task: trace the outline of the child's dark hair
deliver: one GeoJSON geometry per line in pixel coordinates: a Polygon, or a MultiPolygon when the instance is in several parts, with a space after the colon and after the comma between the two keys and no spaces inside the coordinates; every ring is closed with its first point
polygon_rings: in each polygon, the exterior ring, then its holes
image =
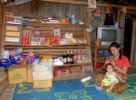
{"type": "Polygon", "coordinates": [[[122,53],[120,45],[116,42],[114,42],[110,44],[110,48],[113,47],[117,48],[118,50],[119,48],[119,59],[121,59],[123,54],[122,53]]]}
{"type": "Polygon", "coordinates": [[[112,66],[114,68],[113,64],[112,63],[108,63],[105,65],[105,69],[107,69],[108,66],[112,66]]]}

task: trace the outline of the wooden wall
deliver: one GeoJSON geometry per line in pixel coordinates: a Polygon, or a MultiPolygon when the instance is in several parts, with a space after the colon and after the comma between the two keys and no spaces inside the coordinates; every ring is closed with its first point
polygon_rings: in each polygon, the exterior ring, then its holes
{"type": "MultiPolygon", "coordinates": [[[[68,15],[68,18],[69,16],[70,18],[73,13],[76,17],[76,19],[80,19],[89,23],[90,24],[95,24],[92,26],[96,26],[95,23],[95,17],[90,16],[89,21],[88,20],[88,12],[86,8],[87,8],[87,5],[83,5],[77,4],[79,5],[73,4],[69,4],[57,3],[41,2],[28,2],[30,3],[26,3],[19,5],[15,5],[7,7],[4,8],[4,11],[14,12],[16,16],[17,15],[19,16],[36,17],[43,17],[47,18],[48,17],[57,16],[66,18],[68,15]]],[[[133,61],[135,61],[136,63],[136,54],[135,52],[135,57],[133,57],[133,61]]],[[[121,22],[124,22],[124,20],[121,20],[121,22]]],[[[119,6],[118,8],[122,7],[123,6],[119,6]]],[[[124,25],[124,23],[120,24],[123,25],[124,25]]],[[[0,20],[2,19],[1,17],[0,20]]],[[[1,24],[1,20],[0,22],[1,24]]],[[[131,59],[132,61],[132,58],[131,59]]]]}
{"type": "Polygon", "coordinates": [[[27,3],[20,5],[9,7],[7,7],[3,10],[6,11],[10,11],[15,13],[15,15],[23,16],[34,17],[47,17],[45,18],[49,17],[56,16],[67,18],[65,17],[71,17],[72,13],[73,14],[75,15],[77,19],[81,19],[83,20],[85,16],[85,7],[87,6],[83,5],[79,5],[67,4],[56,3],[42,2],[33,3],[35,2],[30,2],[28,3],[27,3]]]}

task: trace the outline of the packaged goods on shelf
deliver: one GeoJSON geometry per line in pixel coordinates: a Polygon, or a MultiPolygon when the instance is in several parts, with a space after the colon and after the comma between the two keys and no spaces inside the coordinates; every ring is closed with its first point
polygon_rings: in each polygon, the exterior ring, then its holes
{"type": "Polygon", "coordinates": [[[20,32],[16,32],[6,31],[5,35],[6,33],[6,36],[20,36],[20,32]]]}
{"type": "Polygon", "coordinates": [[[65,67],[59,68],[61,67],[55,67],[54,70],[54,77],[65,77],[67,76],[71,73],[70,68],[72,67],[65,67]]]}
{"type": "MultiPolygon", "coordinates": [[[[22,48],[22,52],[21,58],[19,60],[21,64],[32,64],[32,68],[27,67],[27,75],[28,73],[27,79],[29,82],[33,82],[33,75],[34,77],[34,81],[35,81],[39,84],[39,80],[48,78],[49,76],[52,81],[53,75],[50,73],[53,73],[53,71],[56,71],[54,75],[65,78],[66,77],[72,77],[72,74],[75,78],[80,76],[79,74],[81,73],[83,77],[82,68],[77,67],[80,66],[80,67],[85,64],[92,66],[91,57],[90,51],[89,34],[86,30],[86,25],[81,25],[78,23],[74,21],[73,21],[71,25],[69,18],[56,18],[57,17],[49,18],[35,18],[25,17],[21,20],[24,22],[19,25],[15,24],[7,24],[5,20],[4,23],[4,31],[3,35],[4,39],[2,46],[3,46],[5,50],[14,49],[18,48],[18,47],[22,48]],[[23,54],[27,54],[29,52],[33,52],[34,56],[25,57],[22,56],[23,54]],[[45,54],[49,54],[53,57],[51,58],[47,58],[39,55],[43,55],[45,54]],[[62,68],[58,70],[54,70],[56,66],[60,68],[62,68]],[[63,59],[58,59],[61,57],[63,59]],[[61,19],[61,23],[60,24],[60,19],[61,19]],[[38,58],[37,60],[37,56],[39,56],[38,58]],[[67,20],[68,22],[65,21],[67,20]],[[51,24],[46,24],[49,23],[51,24]],[[38,62],[33,62],[36,61],[38,62]]],[[[15,16],[11,14],[9,14],[7,19],[9,20],[7,21],[14,21],[11,16],[15,16]]],[[[13,18],[20,19],[16,17],[15,17],[13,18]]],[[[14,81],[14,83],[18,83],[16,82],[14,81]]],[[[20,79],[19,82],[21,82],[20,79]]]]}
{"type": "Polygon", "coordinates": [[[20,40],[19,37],[5,37],[5,42],[13,42],[17,43],[21,41],[20,40]]]}

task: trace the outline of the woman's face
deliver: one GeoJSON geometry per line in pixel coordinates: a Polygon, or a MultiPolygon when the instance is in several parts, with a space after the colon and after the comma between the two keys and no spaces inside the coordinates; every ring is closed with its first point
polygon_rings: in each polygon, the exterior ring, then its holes
{"type": "Polygon", "coordinates": [[[113,53],[114,58],[115,57],[119,56],[119,49],[121,48],[112,47],[110,48],[112,55],[113,53]]]}

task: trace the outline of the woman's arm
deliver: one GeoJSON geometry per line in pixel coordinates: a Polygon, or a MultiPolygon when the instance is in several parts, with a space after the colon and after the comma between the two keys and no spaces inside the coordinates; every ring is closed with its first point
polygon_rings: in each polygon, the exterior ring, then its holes
{"type": "Polygon", "coordinates": [[[118,65],[116,62],[115,69],[118,70],[121,74],[126,75],[127,75],[128,68],[130,67],[130,63],[127,57],[125,56],[123,56],[120,61],[119,59],[118,62],[122,65],[118,65]]]}
{"type": "Polygon", "coordinates": [[[120,67],[115,66],[116,71],[117,70],[122,74],[126,75],[127,73],[128,67],[124,67],[123,69],[118,68],[120,67]]]}
{"type": "Polygon", "coordinates": [[[121,77],[121,76],[115,73],[114,73],[116,77],[117,77],[120,82],[125,82],[121,77]]]}

